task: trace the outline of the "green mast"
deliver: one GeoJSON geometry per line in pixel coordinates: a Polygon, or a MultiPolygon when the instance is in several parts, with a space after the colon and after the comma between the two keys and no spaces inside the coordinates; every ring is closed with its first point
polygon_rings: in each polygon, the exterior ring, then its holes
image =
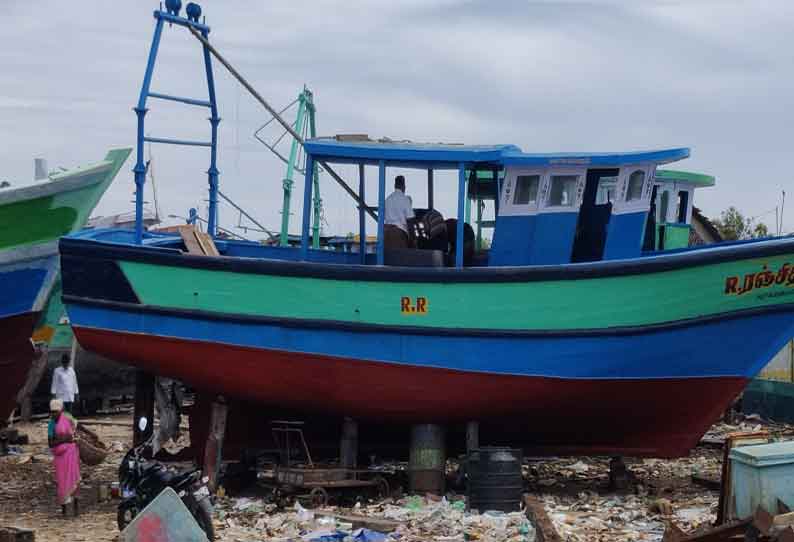
{"type": "MultiPolygon", "coordinates": [[[[289,159],[279,152],[276,147],[282,139],[289,132],[285,131],[274,143],[269,143],[259,136],[259,132],[275,119],[270,119],[254,133],[255,137],[288,166],[282,184],[284,191],[284,196],[281,208],[281,233],[279,237],[279,245],[284,247],[289,246],[289,226],[290,210],[292,203],[292,189],[295,184],[295,172],[304,173],[300,162],[306,163],[302,156],[303,146],[298,140],[293,138],[290,146],[289,159]]],[[[278,113],[281,114],[298,103],[298,111],[295,116],[295,122],[291,125],[293,130],[305,140],[309,137],[317,137],[317,127],[315,118],[314,93],[304,86],[297,99],[278,113]]],[[[315,162],[313,180],[314,200],[313,212],[312,243],[315,248],[320,248],[320,227],[322,219],[323,201],[320,195],[320,179],[318,166],[315,162]]]]}
{"type": "MultiPolygon", "coordinates": [[[[288,246],[289,224],[292,188],[294,183],[293,179],[300,143],[293,138],[285,177],[283,181],[283,195],[282,218],[280,237],[280,246],[288,246]]],[[[307,89],[304,87],[298,98],[298,106],[297,117],[293,127],[297,133],[302,134],[304,125],[304,119],[307,107],[307,89]]]]}
{"type": "MultiPolygon", "coordinates": [[[[319,174],[318,163],[314,160],[313,167],[313,217],[312,240],[313,248],[318,249],[320,246],[320,233],[322,210],[322,200],[320,195],[319,174]]],[[[309,131],[311,138],[316,138],[315,108],[313,101],[313,96],[311,92],[304,88],[304,93],[308,94],[307,105],[307,109],[309,113],[309,131]]]]}

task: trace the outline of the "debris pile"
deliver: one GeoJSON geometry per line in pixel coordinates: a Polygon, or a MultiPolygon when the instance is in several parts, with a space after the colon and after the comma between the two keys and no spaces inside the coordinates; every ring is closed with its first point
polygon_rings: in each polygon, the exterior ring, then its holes
{"type": "Polygon", "coordinates": [[[640,459],[627,461],[631,483],[625,491],[610,490],[609,470],[610,460],[606,458],[544,458],[529,462],[525,467],[525,474],[530,490],[542,502],[553,525],[562,538],[571,542],[586,541],[607,541],[661,540],[666,524],[671,521],[689,533],[714,523],[719,495],[718,490],[703,487],[693,481],[693,474],[698,478],[719,478],[721,466],[721,453],[717,450],[699,447],[688,457],[676,460],[640,459]]]}
{"type": "Polygon", "coordinates": [[[744,414],[735,414],[732,423],[718,423],[712,426],[701,440],[702,444],[721,447],[729,434],[738,432],[745,433],[755,433],[763,430],[769,432],[773,437],[778,438],[789,439],[794,436],[794,425],[765,420],[756,414],[742,415],[744,414]]]}
{"type": "Polygon", "coordinates": [[[363,506],[359,503],[351,509],[328,507],[318,510],[306,510],[298,502],[292,510],[277,511],[275,506],[259,499],[244,498],[219,500],[216,509],[224,539],[238,540],[242,542],[265,540],[284,542],[291,541],[320,542],[388,542],[396,540],[403,542],[460,542],[469,541],[492,542],[535,542],[535,531],[526,516],[522,512],[508,513],[489,511],[482,513],[466,512],[464,500],[448,501],[445,497],[438,501],[430,497],[411,496],[397,501],[388,501],[363,506]]]}
{"type": "Polygon", "coordinates": [[[671,520],[688,532],[697,530],[712,523],[716,516],[714,509],[715,499],[710,497],[693,499],[681,506],[674,506],[666,499],[650,499],[633,495],[619,495],[601,496],[584,493],[572,500],[546,495],[542,500],[551,520],[562,537],[570,542],[608,540],[613,541],[660,540],[664,532],[666,523],[671,520]]]}

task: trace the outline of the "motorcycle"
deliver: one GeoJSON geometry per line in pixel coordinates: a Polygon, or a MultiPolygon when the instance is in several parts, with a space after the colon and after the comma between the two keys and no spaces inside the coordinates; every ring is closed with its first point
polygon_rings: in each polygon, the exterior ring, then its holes
{"type": "MultiPolygon", "coordinates": [[[[130,449],[124,457],[119,468],[119,479],[122,499],[118,507],[117,516],[118,527],[121,531],[151,502],[167,487],[172,488],[181,499],[207,537],[210,542],[214,541],[214,527],[212,521],[212,505],[206,478],[201,478],[201,472],[198,468],[180,472],[174,472],[157,461],[147,460],[144,456],[145,450],[151,447],[153,436],[146,441],[130,449]]],[[[139,427],[142,432],[146,429],[148,421],[145,417],[139,420],[139,427]]]]}

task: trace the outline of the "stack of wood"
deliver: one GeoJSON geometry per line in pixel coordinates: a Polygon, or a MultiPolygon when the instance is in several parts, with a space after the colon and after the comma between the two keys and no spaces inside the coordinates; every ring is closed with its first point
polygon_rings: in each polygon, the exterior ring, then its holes
{"type": "Polygon", "coordinates": [[[200,231],[191,225],[179,226],[179,231],[188,253],[193,255],[220,256],[212,238],[209,234],[200,231]]]}

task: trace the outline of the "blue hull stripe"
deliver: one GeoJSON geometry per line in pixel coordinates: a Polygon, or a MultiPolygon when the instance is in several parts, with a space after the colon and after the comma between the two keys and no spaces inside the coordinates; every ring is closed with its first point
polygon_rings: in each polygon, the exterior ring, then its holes
{"type": "Polygon", "coordinates": [[[51,283],[53,267],[57,265],[57,258],[54,256],[46,258],[38,259],[24,264],[8,265],[0,267],[0,318],[8,317],[39,310],[43,307],[36,307],[36,303],[45,287],[51,283]]]}
{"type": "Polygon", "coordinates": [[[794,318],[788,313],[767,314],[633,335],[593,337],[459,337],[424,335],[403,335],[398,333],[290,328],[269,324],[216,321],[148,313],[136,313],[71,303],[67,307],[72,325],[128,333],[156,335],[180,339],[231,344],[242,346],[420,366],[486,373],[579,379],[642,379],[711,377],[728,376],[749,378],[755,375],[794,334],[794,318]]]}

